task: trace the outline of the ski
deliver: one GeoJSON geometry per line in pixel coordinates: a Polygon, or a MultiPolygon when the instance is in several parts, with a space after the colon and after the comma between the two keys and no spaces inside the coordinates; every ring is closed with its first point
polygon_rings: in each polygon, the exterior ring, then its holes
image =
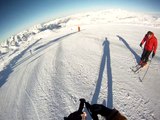
{"type": "Polygon", "coordinates": [[[132,71],[135,73],[139,73],[141,70],[142,66],[140,66],[135,70],[132,71]]]}
{"type": "Polygon", "coordinates": [[[135,73],[139,73],[141,70],[142,66],[141,65],[138,65],[131,67],[131,70],[135,73]]]}
{"type": "Polygon", "coordinates": [[[143,68],[147,66],[148,66],[147,63],[143,65],[139,65],[139,64],[135,66],[131,67],[131,70],[135,73],[139,73],[142,69],[143,68]]]}

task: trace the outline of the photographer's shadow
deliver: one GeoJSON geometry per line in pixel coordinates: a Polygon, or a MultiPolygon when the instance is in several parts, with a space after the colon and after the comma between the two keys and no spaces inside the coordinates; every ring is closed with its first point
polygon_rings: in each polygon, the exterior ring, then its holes
{"type": "Polygon", "coordinates": [[[106,66],[107,71],[108,85],[108,92],[107,101],[106,105],[107,107],[112,109],[113,107],[113,99],[112,84],[112,72],[111,65],[110,50],[110,44],[107,38],[105,38],[105,41],[103,43],[103,55],[101,61],[100,67],[99,74],[95,90],[91,103],[92,104],[98,103],[97,102],[100,91],[103,77],[104,70],[105,68],[105,64],[106,66]]]}

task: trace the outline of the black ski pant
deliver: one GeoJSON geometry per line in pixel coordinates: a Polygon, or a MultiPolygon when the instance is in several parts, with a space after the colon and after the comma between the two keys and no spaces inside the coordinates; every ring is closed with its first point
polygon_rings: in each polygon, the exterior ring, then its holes
{"type": "Polygon", "coordinates": [[[148,62],[149,57],[152,51],[147,51],[149,50],[144,49],[141,57],[141,61],[146,62],[148,62]]]}

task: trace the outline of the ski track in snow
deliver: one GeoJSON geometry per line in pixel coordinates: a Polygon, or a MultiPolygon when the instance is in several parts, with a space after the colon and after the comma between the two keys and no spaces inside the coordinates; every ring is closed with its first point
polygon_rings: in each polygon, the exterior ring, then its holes
{"type": "Polygon", "coordinates": [[[159,113],[160,109],[159,98],[160,100],[159,91],[159,73],[160,69],[158,61],[160,54],[158,50],[155,59],[154,59],[143,82],[139,82],[139,77],[143,76],[146,69],[139,72],[141,73],[134,74],[129,68],[137,64],[142,51],[139,47],[139,43],[146,32],[146,28],[154,31],[158,38],[160,38],[159,29],[133,25],[104,25],[85,25],[80,27],[85,28],[80,32],[74,32],[77,30],[73,29],[69,30],[65,28],[60,31],[51,39],[42,39],[35,44],[32,44],[26,51],[22,51],[21,56],[17,56],[12,66],[6,81],[0,86],[0,97],[2,98],[0,101],[0,120],[31,120],[59,120],[78,109],[80,98],[84,98],[91,103],[97,103],[101,104],[105,102],[108,107],[113,106],[123,113],[129,120],[156,120],[160,119],[159,113]],[[33,54],[28,53],[29,49],[32,49],[33,54]],[[154,77],[150,77],[153,73],[154,77]],[[102,44],[106,41],[105,45],[102,44]]]}

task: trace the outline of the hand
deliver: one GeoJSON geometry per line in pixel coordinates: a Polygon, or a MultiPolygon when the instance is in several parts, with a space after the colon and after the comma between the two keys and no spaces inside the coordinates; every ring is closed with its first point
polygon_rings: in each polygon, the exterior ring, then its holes
{"type": "Polygon", "coordinates": [[[155,54],[153,51],[152,55],[152,59],[155,55],[155,54]]]}
{"type": "Polygon", "coordinates": [[[81,97],[80,102],[85,103],[86,102],[84,98],[82,98],[81,97]]]}
{"type": "Polygon", "coordinates": [[[142,43],[140,43],[140,47],[142,47],[142,43]]]}

